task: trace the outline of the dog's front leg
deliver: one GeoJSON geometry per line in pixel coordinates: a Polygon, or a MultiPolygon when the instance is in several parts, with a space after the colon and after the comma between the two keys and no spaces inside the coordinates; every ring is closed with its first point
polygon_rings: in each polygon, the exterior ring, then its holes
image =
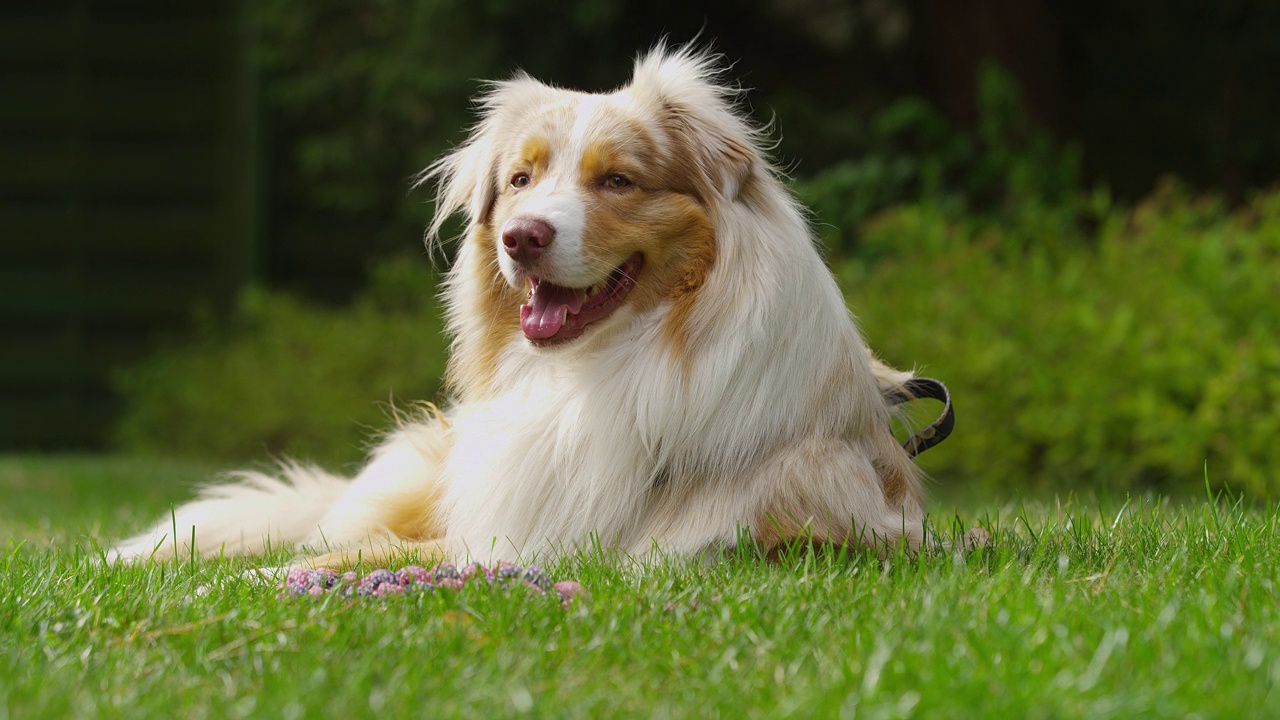
{"type": "Polygon", "coordinates": [[[296,563],[312,567],[348,567],[362,561],[385,560],[410,549],[435,557],[440,555],[438,539],[444,537],[443,488],[440,473],[449,439],[448,426],[443,420],[435,419],[406,426],[390,436],[373,454],[373,458],[324,517],[312,535],[303,544],[314,556],[305,556],[296,563]]]}

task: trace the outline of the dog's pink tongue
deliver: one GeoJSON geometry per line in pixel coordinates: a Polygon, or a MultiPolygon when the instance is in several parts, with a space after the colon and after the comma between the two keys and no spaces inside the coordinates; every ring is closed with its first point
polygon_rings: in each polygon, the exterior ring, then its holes
{"type": "Polygon", "coordinates": [[[565,321],[567,314],[575,314],[580,311],[583,303],[583,293],[579,290],[562,287],[543,281],[538,284],[529,303],[520,307],[520,320],[522,329],[527,338],[540,341],[554,336],[561,328],[565,321]]]}

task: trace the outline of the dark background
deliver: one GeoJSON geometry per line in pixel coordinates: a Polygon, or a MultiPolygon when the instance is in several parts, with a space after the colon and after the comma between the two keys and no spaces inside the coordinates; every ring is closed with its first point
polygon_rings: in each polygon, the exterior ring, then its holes
{"type": "MultiPolygon", "coordinates": [[[[776,119],[777,159],[801,180],[885,150],[884,117],[911,97],[959,133],[982,134],[980,76],[991,62],[1015,81],[1026,117],[1078,157],[1083,180],[1121,200],[1141,198],[1167,173],[1233,201],[1275,181],[1280,162],[1280,3],[1258,0],[1206,2],[1005,0],[966,3],[920,0],[759,0],[744,2],[531,3],[502,0],[266,0],[261,3],[56,0],[8,0],[0,10],[0,448],[100,448],[121,405],[110,389],[113,370],[180,336],[196,317],[217,317],[249,282],[284,288],[321,303],[344,304],[363,284],[372,257],[420,249],[421,229],[430,213],[426,191],[409,192],[410,176],[462,136],[479,79],[507,76],[518,68],[556,84],[603,91],[626,82],[633,57],[662,38],[710,44],[730,61],[756,116],[776,119]]],[[[919,188],[912,182],[867,202],[866,210],[910,199],[919,188]]],[[[924,124],[892,147],[898,154],[929,150],[924,124]]],[[[964,196],[975,206],[985,202],[977,190],[964,196]]],[[[970,175],[943,181],[980,184],[970,175]]]]}

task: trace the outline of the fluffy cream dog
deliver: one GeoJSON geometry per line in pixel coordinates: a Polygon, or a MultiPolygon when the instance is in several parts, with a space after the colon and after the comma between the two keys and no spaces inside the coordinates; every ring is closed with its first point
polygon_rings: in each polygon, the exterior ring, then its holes
{"type": "Polygon", "coordinates": [[[386,437],[354,480],[291,463],[276,478],[249,471],[210,489],[149,531],[116,545],[113,556],[130,560],[195,551],[205,555],[259,553],[266,547],[297,546],[328,554],[308,560],[322,566],[385,561],[392,553],[416,549],[432,556],[493,561],[568,551],[595,543],[640,557],[654,550],[684,556],[733,545],[744,530],[766,547],[797,536],[838,543],[905,542],[916,548],[924,540],[922,490],[916,467],[890,432],[891,397],[911,375],[883,366],[867,348],[835,282],[818,253],[804,214],[761,149],[761,133],[734,106],[735,94],[707,54],[659,48],[637,62],[631,84],[611,94],[587,94],[550,87],[523,75],[493,85],[480,101],[481,116],[468,141],[424,172],[423,180],[439,185],[433,237],[448,216],[461,210],[468,223],[444,291],[453,343],[448,375],[454,399],[448,411],[403,426],[386,437]]]}

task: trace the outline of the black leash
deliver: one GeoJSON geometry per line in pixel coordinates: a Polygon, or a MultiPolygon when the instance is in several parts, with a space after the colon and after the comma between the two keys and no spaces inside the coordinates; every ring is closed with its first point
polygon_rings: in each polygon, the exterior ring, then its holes
{"type": "Polygon", "coordinates": [[[902,445],[911,457],[915,457],[945,440],[952,432],[955,423],[954,410],[949,391],[942,382],[931,378],[916,377],[909,380],[896,389],[885,393],[885,399],[892,407],[920,399],[934,399],[944,403],[944,409],[935,421],[912,435],[902,445]]]}

